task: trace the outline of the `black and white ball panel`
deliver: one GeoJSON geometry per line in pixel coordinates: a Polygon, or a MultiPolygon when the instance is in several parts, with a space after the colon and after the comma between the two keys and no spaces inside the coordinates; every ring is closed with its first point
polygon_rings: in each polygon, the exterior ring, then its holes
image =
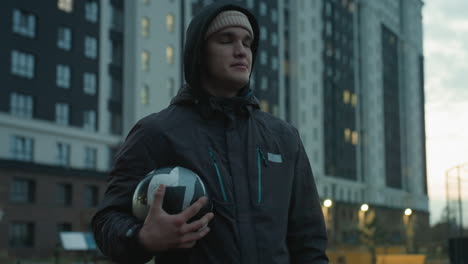
{"type": "Polygon", "coordinates": [[[182,167],[175,167],[171,168],[163,168],[151,172],[140,182],[135,191],[133,199],[133,212],[136,217],[140,219],[144,219],[148,213],[150,205],[153,203],[154,195],[160,184],[164,184],[166,186],[166,190],[163,202],[163,209],[170,214],[176,214],[187,208],[201,197],[207,195],[205,187],[202,181],[198,175],[190,170],[182,167]]]}

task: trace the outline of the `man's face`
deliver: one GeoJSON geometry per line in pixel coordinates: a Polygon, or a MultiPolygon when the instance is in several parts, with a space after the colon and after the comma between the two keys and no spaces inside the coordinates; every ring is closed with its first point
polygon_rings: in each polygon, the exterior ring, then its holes
{"type": "Polygon", "coordinates": [[[221,85],[226,84],[226,86],[233,87],[239,89],[243,87],[248,83],[252,64],[252,56],[251,45],[253,41],[252,37],[248,31],[241,27],[228,27],[215,33],[208,38],[205,49],[206,73],[208,80],[221,85]]]}

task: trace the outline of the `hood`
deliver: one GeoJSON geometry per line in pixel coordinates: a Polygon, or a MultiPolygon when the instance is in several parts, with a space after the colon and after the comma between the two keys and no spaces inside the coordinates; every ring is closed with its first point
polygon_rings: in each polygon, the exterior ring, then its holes
{"type": "MultiPolygon", "coordinates": [[[[211,22],[220,12],[228,10],[235,10],[244,13],[248,18],[251,24],[253,30],[254,38],[251,48],[252,52],[252,70],[254,65],[259,38],[259,29],[257,21],[253,15],[246,9],[236,5],[230,4],[214,3],[202,9],[203,10],[193,18],[187,30],[184,51],[184,72],[185,80],[189,87],[195,90],[194,92],[200,92],[201,88],[200,86],[201,70],[200,64],[203,64],[203,49],[205,45],[205,34],[211,22]]],[[[241,90],[241,94],[247,94],[249,89],[248,90],[249,83],[241,90]]]]}

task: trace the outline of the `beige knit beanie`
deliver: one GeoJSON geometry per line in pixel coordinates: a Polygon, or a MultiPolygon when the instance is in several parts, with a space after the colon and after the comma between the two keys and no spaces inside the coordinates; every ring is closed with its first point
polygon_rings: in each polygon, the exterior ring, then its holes
{"type": "Polygon", "coordinates": [[[207,39],[214,33],[223,29],[227,27],[234,26],[242,27],[248,31],[252,37],[254,37],[252,27],[248,18],[245,14],[239,11],[231,10],[227,10],[229,11],[224,11],[218,14],[213,20],[207,30],[205,37],[207,39]]]}

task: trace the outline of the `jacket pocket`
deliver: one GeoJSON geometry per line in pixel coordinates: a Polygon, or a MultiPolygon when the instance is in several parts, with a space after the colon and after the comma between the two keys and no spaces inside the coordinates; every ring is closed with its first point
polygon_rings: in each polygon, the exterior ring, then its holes
{"type": "Polygon", "coordinates": [[[209,154],[211,158],[213,166],[215,170],[217,176],[218,182],[222,196],[224,202],[228,202],[227,197],[225,189],[225,187],[222,176],[220,172],[218,163],[215,157],[211,148],[208,148],[209,154]]]}

